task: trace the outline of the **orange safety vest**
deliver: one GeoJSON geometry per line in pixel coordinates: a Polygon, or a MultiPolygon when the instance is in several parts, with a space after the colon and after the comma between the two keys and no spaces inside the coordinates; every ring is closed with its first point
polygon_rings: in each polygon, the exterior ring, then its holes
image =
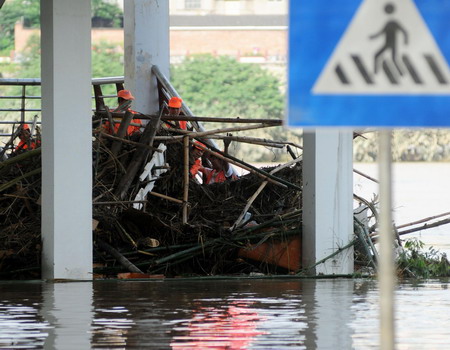
{"type": "Polygon", "coordinates": [[[180,129],[185,130],[187,130],[187,121],[181,121],[180,119],[179,123],[180,129]]]}
{"type": "MultiPolygon", "coordinates": [[[[139,126],[131,125],[128,126],[127,130],[126,135],[130,136],[135,133],[140,131],[140,129],[142,125],[142,121],[139,119],[133,119],[132,118],[131,123],[139,124],[139,126]]],[[[104,125],[105,126],[103,126],[107,133],[112,134],[112,132],[109,121],[106,121],[104,125]]],[[[120,126],[120,121],[119,121],[114,124],[114,132],[117,133],[120,126]]],[[[130,109],[127,109],[133,114],[137,114],[138,113],[130,109]]]]}
{"type": "Polygon", "coordinates": [[[215,170],[217,169],[203,168],[203,170],[206,174],[206,177],[205,184],[220,183],[224,182],[229,179],[235,180],[237,179],[236,175],[232,175],[228,179],[224,170],[219,171],[215,170]]]}
{"type": "Polygon", "coordinates": [[[30,146],[27,145],[29,144],[25,141],[23,141],[21,140],[17,146],[15,148],[16,151],[21,150],[32,149],[32,150],[37,148],[40,146],[40,142],[37,143],[33,141],[33,142],[30,143],[30,146]]]}

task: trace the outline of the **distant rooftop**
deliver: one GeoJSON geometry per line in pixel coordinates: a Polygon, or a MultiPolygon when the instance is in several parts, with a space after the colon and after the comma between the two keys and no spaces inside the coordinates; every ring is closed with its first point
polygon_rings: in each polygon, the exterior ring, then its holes
{"type": "Polygon", "coordinates": [[[210,15],[198,16],[176,15],[170,15],[170,27],[208,27],[215,26],[213,27],[222,26],[228,27],[239,26],[251,26],[255,27],[262,26],[287,26],[287,16],[281,15],[210,15]]]}

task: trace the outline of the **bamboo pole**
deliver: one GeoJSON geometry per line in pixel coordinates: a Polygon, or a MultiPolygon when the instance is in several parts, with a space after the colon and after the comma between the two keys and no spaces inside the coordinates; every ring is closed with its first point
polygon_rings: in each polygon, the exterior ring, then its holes
{"type": "Polygon", "coordinates": [[[403,235],[411,233],[418,231],[424,230],[436,227],[450,223],[450,219],[446,219],[430,224],[426,224],[420,227],[402,231],[397,233],[399,234],[397,235],[403,235]]]}
{"type": "MultiPolygon", "coordinates": [[[[122,139],[126,136],[128,127],[133,117],[133,114],[129,111],[127,110],[123,119],[119,126],[116,137],[117,136],[118,139],[122,139]]],[[[111,152],[113,156],[117,156],[122,146],[122,144],[119,140],[115,140],[111,146],[111,152]]],[[[113,125],[110,126],[113,127],[113,125]]]]}
{"type": "Polygon", "coordinates": [[[290,145],[297,148],[302,149],[303,149],[303,147],[295,143],[287,141],[280,141],[262,138],[258,138],[245,136],[226,136],[212,135],[214,136],[209,136],[206,138],[217,139],[228,139],[232,141],[248,143],[252,143],[252,141],[257,142],[273,144],[286,145],[290,145]]]}
{"type": "Polygon", "coordinates": [[[154,261],[150,264],[149,270],[156,267],[161,264],[166,263],[178,259],[177,261],[172,263],[173,264],[181,262],[187,259],[191,259],[195,256],[206,252],[206,250],[213,249],[220,244],[221,248],[224,245],[230,245],[230,242],[239,241],[249,239],[247,240],[269,236],[265,239],[276,237],[282,235],[286,237],[294,235],[298,235],[299,230],[291,230],[287,231],[265,232],[247,236],[235,236],[225,240],[222,238],[218,238],[208,241],[203,244],[199,244],[181,251],[172,254],[161,258],[154,261]]]}
{"type": "Polygon", "coordinates": [[[166,195],[155,192],[151,191],[153,192],[149,192],[149,194],[154,196],[159,197],[178,204],[183,204],[183,201],[166,195]]]}
{"type": "MultiPolygon", "coordinates": [[[[147,201],[149,200],[137,200],[133,201],[110,201],[98,202],[94,202],[93,205],[107,205],[124,204],[145,203],[149,202],[147,201]]],[[[166,195],[151,191],[148,194],[171,201],[178,204],[183,204],[183,201],[166,195]]]]}
{"type": "Polygon", "coordinates": [[[413,222],[401,225],[396,226],[396,229],[405,228],[403,227],[413,226],[422,223],[432,220],[442,217],[450,215],[450,212],[445,212],[447,213],[440,214],[435,216],[429,217],[413,222]]]}
{"type": "Polygon", "coordinates": [[[282,126],[282,121],[278,119],[261,119],[239,118],[217,117],[211,117],[189,116],[182,115],[176,116],[166,115],[161,117],[161,120],[166,121],[180,121],[203,122],[226,123],[236,124],[237,123],[248,123],[246,124],[257,123],[272,124],[275,126],[282,126]]]}
{"type": "Polygon", "coordinates": [[[368,175],[365,174],[358,170],[354,169],[353,168],[353,172],[354,172],[372,181],[376,183],[380,183],[379,182],[377,179],[373,178],[368,175]]]}
{"type": "Polygon", "coordinates": [[[131,272],[142,273],[144,273],[143,272],[115,249],[105,242],[101,241],[102,240],[97,240],[97,243],[99,247],[103,250],[107,252],[117,260],[120,264],[131,272]]]}
{"type": "Polygon", "coordinates": [[[101,134],[102,137],[106,137],[106,138],[124,143],[132,145],[137,147],[141,147],[149,149],[153,151],[159,152],[163,152],[160,149],[147,145],[137,142],[121,138],[108,134],[102,131],[98,131],[94,133],[101,134]]]}
{"type": "MultiPolygon", "coordinates": [[[[170,115],[162,115],[161,118],[162,121],[179,121],[202,122],[227,123],[236,124],[236,123],[245,124],[257,123],[272,124],[275,126],[282,126],[282,120],[276,119],[261,118],[257,119],[243,118],[233,118],[216,116],[212,117],[208,117],[185,115],[180,115],[176,116],[170,115]]],[[[157,115],[150,115],[139,113],[136,116],[140,119],[146,120],[150,120],[157,115]]],[[[123,118],[125,113],[121,112],[110,112],[111,116],[115,118],[123,118]]],[[[101,116],[107,114],[106,111],[97,111],[96,114],[101,116]]]]}
{"type": "Polygon", "coordinates": [[[263,128],[272,127],[275,125],[263,124],[254,124],[256,125],[252,125],[241,127],[235,127],[216,129],[206,131],[198,132],[194,132],[185,130],[177,129],[169,129],[169,131],[171,131],[182,134],[187,134],[192,138],[197,138],[220,133],[225,133],[238,131],[242,131],[258,129],[263,128]]]}
{"type": "MultiPolygon", "coordinates": [[[[114,194],[120,199],[123,199],[135,176],[146,156],[148,155],[149,151],[145,149],[141,148],[137,148],[130,163],[127,168],[126,174],[122,178],[114,194]]],[[[140,143],[147,145],[152,145],[156,133],[159,128],[160,119],[157,117],[150,122],[149,122],[145,128],[140,140],[140,143]]]]}
{"type": "Polygon", "coordinates": [[[10,181],[5,183],[4,184],[0,186],[0,192],[1,192],[7,189],[23,179],[30,177],[37,174],[40,174],[42,170],[42,168],[37,168],[10,181]]]}
{"type": "Polygon", "coordinates": [[[14,157],[8,159],[4,161],[0,162],[0,170],[3,168],[22,161],[22,160],[30,158],[38,155],[41,154],[41,147],[22,153],[14,157]]]}
{"type": "Polygon", "coordinates": [[[182,221],[184,225],[187,224],[188,218],[188,203],[189,181],[189,154],[190,142],[190,138],[189,136],[185,136],[183,140],[184,159],[183,178],[183,200],[182,217],[182,221]]]}
{"type": "Polygon", "coordinates": [[[105,111],[107,116],[108,122],[109,120],[112,135],[114,136],[116,135],[115,128],[115,123],[112,117],[111,111],[110,110],[108,106],[105,106],[105,111]]]}
{"type": "Polygon", "coordinates": [[[263,139],[256,139],[241,137],[230,137],[232,138],[225,136],[208,136],[205,138],[210,139],[219,139],[226,140],[230,139],[232,141],[251,144],[255,145],[259,145],[267,147],[282,148],[284,147],[284,145],[275,141],[263,139]]]}
{"type": "Polygon", "coordinates": [[[212,155],[213,155],[222,160],[224,160],[231,164],[235,165],[252,173],[259,176],[263,179],[268,181],[272,183],[286,188],[288,186],[286,185],[271,178],[270,178],[262,173],[262,171],[257,171],[260,169],[254,169],[249,165],[248,165],[244,162],[239,162],[231,159],[216,152],[210,150],[202,146],[197,144],[197,146],[201,147],[204,151],[212,155]]]}

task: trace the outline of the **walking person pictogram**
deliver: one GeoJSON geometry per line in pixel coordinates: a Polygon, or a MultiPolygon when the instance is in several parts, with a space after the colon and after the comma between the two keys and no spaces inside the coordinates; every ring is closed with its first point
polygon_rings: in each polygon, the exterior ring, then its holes
{"type": "MultiPolygon", "coordinates": [[[[408,34],[401,24],[395,20],[389,20],[380,32],[373,34],[368,38],[372,40],[384,34],[385,39],[385,43],[383,47],[375,53],[374,64],[374,73],[377,74],[379,67],[381,63],[381,59],[384,52],[390,50],[391,54],[391,58],[394,65],[398,71],[400,75],[404,75],[398,63],[397,56],[398,47],[397,40],[398,33],[403,34],[404,40],[404,44],[408,46],[408,34]]],[[[392,15],[395,11],[395,6],[391,3],[386,3],[384,10],[387,15],[392,15]]]]}

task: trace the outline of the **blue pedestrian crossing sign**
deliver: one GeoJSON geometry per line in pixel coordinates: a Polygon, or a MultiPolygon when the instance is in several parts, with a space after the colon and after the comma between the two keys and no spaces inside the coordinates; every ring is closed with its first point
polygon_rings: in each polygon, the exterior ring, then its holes
{"type": "Polygon", "coordinates": [[[295,127],[371,127],[450,127],[450,0],[290,0],[289,42],[288,109],[287,125],[295,127]]]}

